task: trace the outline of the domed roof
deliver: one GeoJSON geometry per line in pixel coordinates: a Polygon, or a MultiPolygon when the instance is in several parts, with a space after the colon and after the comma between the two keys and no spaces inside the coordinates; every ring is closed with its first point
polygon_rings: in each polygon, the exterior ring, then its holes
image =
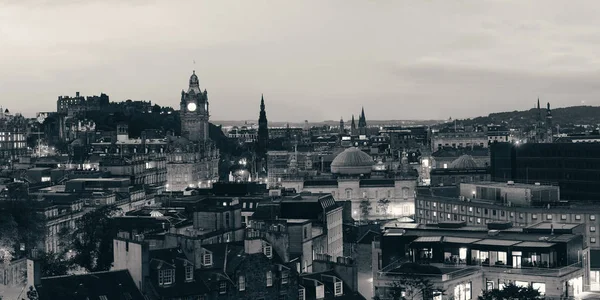
{"type": "Polygon", "coordinates": [[[371,172],[371,169],[374,164],[374,162],[370,155],[367,154],[356,147],[352,147],[345,150],[341,153],[337,155],[334,159],[331,164],[331,172],[336,174],[351,175],[367,174],[371,172]]]}
{"type": "Polygon", "coordinates": [[[472,156],[466,154],[461,156],[456,159],[450,164],[449,168],[454,169],[469,169],[478,168],[478,166],[472,156]]]}

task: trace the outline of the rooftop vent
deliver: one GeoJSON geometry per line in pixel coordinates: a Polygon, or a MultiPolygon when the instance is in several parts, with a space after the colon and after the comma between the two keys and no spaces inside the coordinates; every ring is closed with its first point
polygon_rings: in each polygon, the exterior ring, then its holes
{"type": "Polygon", "coordinates": [[[497,236],[499,234],[499,230],[489,230],[488,232],[488,236],[497,236]]]}

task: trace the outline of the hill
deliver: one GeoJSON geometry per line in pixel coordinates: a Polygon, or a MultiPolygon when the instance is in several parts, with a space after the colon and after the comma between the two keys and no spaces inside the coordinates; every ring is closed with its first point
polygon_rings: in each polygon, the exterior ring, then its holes
{"type": "MultiPolygon", "coordinates": [[[[552,109],[553,123],[565,127],[571,127],[575,125],[593,125],[600,124],[600,107],[594,106],[575,106],[552,109]]],[[[512,127],[520,127],[522,128],[532,126],[535,124],[538,112],[537,108],[524,111],[518,111],[494,113],[482,117],[478,117],[470,119],[461,120],[457,121],[465,125],[509,124],[512,127]]],[[[546,114],[545,107],[542,111],[542,117],[545,118],[546,114]]]]}

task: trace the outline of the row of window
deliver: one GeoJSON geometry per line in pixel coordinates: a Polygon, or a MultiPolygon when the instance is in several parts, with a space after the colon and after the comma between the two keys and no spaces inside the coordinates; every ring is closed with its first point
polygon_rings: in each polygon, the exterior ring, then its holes
{"type": "MultiPolygon", "coordinates": [[[[444,206],[447,210],[451,209],[454,211],[458,211],[459,206],[461,212],[469,211],[467,212],[472,212],[475,210],[478,214],[483,211],[483,215],[489,215],[496,216],[499,210],[500,216],[504,217],[507,211],[503,210],[500,210],[484,208],[476,207],[476,208],[468,206],[447,204],[439,203],[439,208],[444,210],[444,206]]],[[[420,199],[419,203],[419,207],[430,207],[430,202],[426,202],[420,199]]],[[[530,215],[532,220],[538,220],[538,214],[534,213],[530,215]]],[[[545,214],[546,220],[553,220],[553,214],[545,214]]],[[[568,220],[568,214],[561,214],[560,217],[561,220],[568,220]]],[[[582,220],[582,214],[576,214],[574,217],[575,220],[582,220]]],[[[589,215],[588,217],[590,221],[596,221],[596,215],[589,215]]],[[[431,207],[436,208],[438,207],[437,202],[431,202],[431,207]]],[[[519,218],[523,219],[526,213],[519,213],[519,218]]],[[[509,212],[509,216],[512,218],[516,214],[513,212],[509,212]]],[[[420,210],[420,214],[422,215],[422,210],[420,210]]],[[[541,214],[543,218],[544,214],[541,214]]]]}
{"type": "MultiPolygon", "coordinates": [[[[164,286],[173,284],[175,281],[175,270],[173,269],[166,269],[162,270],[159,270],[158,279],[158,283],[160,286],[164,286]]],[[[187,265],[189,266],[185,266],[185,280],[188,281],[192,281],[193,279],[193,275],[194,269],[193,265],[187,265]]]]}

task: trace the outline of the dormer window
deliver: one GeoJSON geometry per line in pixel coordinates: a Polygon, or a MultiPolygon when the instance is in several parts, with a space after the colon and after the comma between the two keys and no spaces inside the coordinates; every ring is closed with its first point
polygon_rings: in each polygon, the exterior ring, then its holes
{"type": "Polygon", "coordinates": [[[287,270],[283,270],[281,274],[281,284],[284,285],[282,284],[286,284],[288,283],[289,275],[289,271],[287,270]]]}
{"type": "Polygon", "coordinates": [[[159,270],[159,276],[158,281],[159,285],[169,285],[173,283],[175,279],[175,273],[173,269],[167,269],[163,270],[159,270]]]}
{"type": "Polygon", "coordinates": [[[219,287],[219,294],[226,294],[227,292],[227,283],[223,281],[224,282],[220,282],[219,287]]]}
{"type": "Polygon", "coordinates": [[[336,297],[338,296],[342,296],[343,294],[343,281],[336,278],[334,280],[334,293],[336,297]]]}
{"type": "Polygon", "coordinates": [[[204,252],[206,253],[203,256],[203,265],[208,267],[211,266],[212,266],[213,262],[212,253],[208,252],[204,252]]]}
{"type": "Polygon", "coordinates": [[[271,287],[273,284],[272,271],[267,271],[266,276],[266,285],[267,287],[271,287]]]}
{"type": "Polygon", "coordinates": [[[194,267],[191,265],[189,265],[185,267],[185,275],[186,281],[192,281],[193,279],[193,275],[194,267]]]}
{"type": "Polygon", "coordinates": [[[272,258],[272,246],[266,243],[263,245],[263,249],[262,249],[265,256],[269,258],[272,258]]]}

